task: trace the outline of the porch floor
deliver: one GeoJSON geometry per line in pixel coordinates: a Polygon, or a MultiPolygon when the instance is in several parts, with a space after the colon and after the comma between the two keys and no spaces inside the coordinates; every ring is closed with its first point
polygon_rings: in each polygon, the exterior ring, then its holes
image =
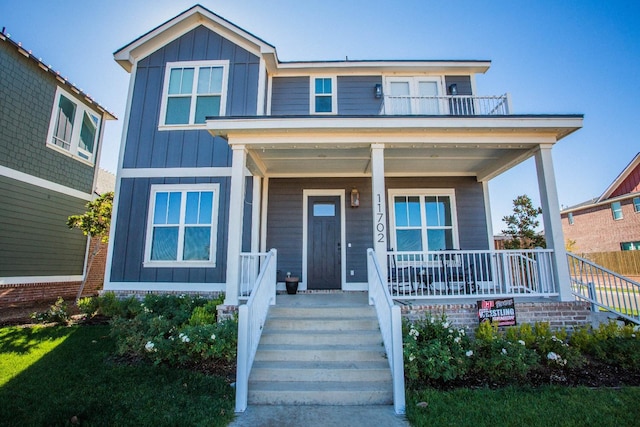
{"type": "Polygon", "coordinates": [[[315,293],[311,291],[307,291],[300,293],[294,295],[284,294],[280,294],[276,295],[276,305],[282,307],[348,307],[368,305],[368,292],[362,291],[328,292],[321,292],[315,293]]]}

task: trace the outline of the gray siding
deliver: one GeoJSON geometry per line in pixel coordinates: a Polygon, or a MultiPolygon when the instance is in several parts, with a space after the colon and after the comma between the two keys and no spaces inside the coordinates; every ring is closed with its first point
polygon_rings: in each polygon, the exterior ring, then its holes
{"type": "Polygon", "coordinates": [[[354,276],[347,275],[347,282],[367,282],[366,249],[373,246],[373,236],[372,232],[373,222],[371,211],[371,180],[367,178],[341,178],[277,179],[269,179],[269,191],[267,233],[267,247],[278,249],[278,261],[279,279],[283,281],[283,276],[288,271],[297,275],[302,273],[303,213],[303,189],[344,189],[346,194],[344,210],[346,221],[346,254],[346,271],[354,270],[354,276]],[[350,191],[355,187],[360,191],[360,208],[350,208],[350,191]],[[352,247],[347,247],[350,242],[352,247]]]}
{"type": "Polygon", "coordinates": [[[271,115],[310,115],[310,77],[306,76],[304,77],[273,77],[272,82],[271,109],[271,115]]]}
{"type": "MultiPolygon", "coordinates": [[[[115,282],[168,282],[191,283],[222,283],[226,281],[227,242],[230,237],[228,233],[230,177],[202,178],[186,177],[184,178],[149,178],[123,179],[120,188],[120,199],[117,217],[115,237],[112,242],[114,255],[112,263],[111,280],[115,282]],[[147,223],[149,208],[151,184],[199,184],[202,183],[220,183],[216,257],[216,268],[143,268],[147,223]]],[[[249,251],[251,238],[251,219],[252,179],[247,177],[245,202],[244,229],[242,240],[242,251],[249,251]]]]}
{"type": "Polygon", "coordinates": [[[71,230],[66,225],[68,216],[85,212],[86,201],[5,177],[0,177],[0,260],[0,277],[75,275],[82,275],[87,238],[78,230],[71,230]]]}
{"type": "Polygon", "coordinates": [[[458,95],[473,95],[470,76],[445,76],[445,84],[447,92],[447,95],[451,95],[448,87],[452,84],[456,84],[458,93],[458,95]]]}
{"type": "Polygon", "coordinates": [[[0,41],[0,112],[0,165],[90,194],[93,189],[94,168],[46,146],[46,140],[52,113],[57,84],[55,78],[42,70],[31,60],[22,55],[6,42],[0,41]]]}
{"type": "Polygon", "coordinates": [[[382,84],[382,78],[379,76],[337,76],[338,113],[341,115],[375,115],[379,114],[382,103],[382,98],[376,99],[374,95],[374,88],[376,84],[382,84]]]}
{"type": "Polygon", "coordinates": [[[136,74],[125,150],[124,167],[129,168],[196,167],[223,167],[231,165],[231,153],[225,140],[219,137],[213,137],[205,130],[174,131],[158,131],[159,117],[162,95],[165,68],[166,62],[200,60],[230,60],[226,116],[256,116],[259,67],[259,58],[202,26],[199,26],[140,61],[136,74]]]}

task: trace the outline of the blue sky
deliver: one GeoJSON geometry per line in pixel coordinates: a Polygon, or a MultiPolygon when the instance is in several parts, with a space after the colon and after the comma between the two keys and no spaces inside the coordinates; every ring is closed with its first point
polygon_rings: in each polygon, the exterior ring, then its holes
{"type": "MultiPolygon", "coordinates": [[[[510,92],[515,113],[581,113],[585,115],[584,128],[562,140],[554,147],[553,154],[560,204],[570,206],[601,194],[640,149],[640,0],[540,0],[536,1],[502,0],[395,0],[304,0],[200,0],[201,4],[275,46],[281,60],[382,59],[480,59],[493,61],[487,74],[477,77],[479,95],[497,95],[510,92]]],[[[193,5],[190,0],[0,0],[0,24],[13,38],[86,92],[121,119],[107,124],[101,166],[115,173],[123,122],[129,76],[113,59],[112,52],[193,5]]],[[[512,200],[520,194],[528,194],[539,205],[535,165],[532,159],[489,182],[495,233],[504,228],[501,218],[511,212],[512,200]]]]}

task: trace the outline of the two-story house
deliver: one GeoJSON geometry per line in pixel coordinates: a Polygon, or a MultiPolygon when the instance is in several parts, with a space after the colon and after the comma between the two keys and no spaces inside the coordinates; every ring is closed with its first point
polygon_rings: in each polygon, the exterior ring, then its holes
{"type": "Polygon", "coordinates": [[[3,32],[0,36],[0,68],[2,76],[0,80],[0,299],[4,304],[43,299],[54,299],[59,296],[75,296],[85,271],[88,239],[79,231],[69,229],[66,224],[68,216],[84,212],[86,203],[94,198],[102,140],[105,122],[116,118],[88,95],[3,32]]]}
{"type": "Polygon", "coordinates": [[[568,241],[572,241],[576,252],[583,253],[640,250],[640,153],[638,153],[599,197],[562,210],[562,224],[565,237],[568,241]]]}
{"type": "Polygon", "coordinates": [[[477,294],[543,296],[562,301],[572,301],[551,152],[556,143],[582,126],[582,115],[514,114],[509,95],[480,96],[475,78],[490,69],[490,60],[391,60],[280,62],[272,45],[197,4],[115,52],[115,59],[131,76],[117,181],[117,190],[105,289],[123,293],[164,292],[226,293],[226,303],[234,306],[251,291],[245,287],[247,258],[277,248],[279,287],[288,273],[300,278],[300,290],[367,290],[367,248],[372,248],[383,271],[398,270],[388,275],[397,298],[435,299],[447,296],[477,298],[477,294]],[[488,190],[488,181],[529,158],[535,157],[548,249],[512,255],[494,252],[488,190]],[[399,267],[410,267],[409,280],[398,278],[399,267]]]}

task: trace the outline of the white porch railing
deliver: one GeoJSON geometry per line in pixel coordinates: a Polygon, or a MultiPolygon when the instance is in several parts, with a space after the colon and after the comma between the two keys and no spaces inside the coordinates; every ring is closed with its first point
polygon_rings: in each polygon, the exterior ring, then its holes
{"type": "Polygon", "coordinates": [[[259,273],[261,265],[263,265],[269,253],[267,251],[262,253],[241,253],[240,256],[239,292],[239,300],[248,300],[259,273]]]}
{"type": "Polygon", "coordinates": [[[592,304],[592,311],[597,312],[601,308],[640,325],[640,283],[636,282],[596,264],[584,258],[568,253],[567,256],[573,293],[579,298],[588,301],[592,304]]]}
{"type": "Polygon", "coordinates": [[[435,299],[475,297],[544,296],[558,296],[558,285],[554,282],[553,267],[554,259],[552,250],[544,249],[532,250],[470,251],[455,250],[426,252],[387,252],[388,263],[387,282],[391,293],[394,299],[417,299],[424,298],[435,299]]]}
{"type": "Polygon", "coordinates": [[[383,104],[380,111],[380,115],[454,115],[458,116],[495,115],[507,115],[511,113],[510,102],[510,98],[508,94],[497,96],[423,96],[419,97],[413,96],[402,96],[384,95],[383,104]]]}
{"type": "Polygon", "coordinates": [[[373,249],[368,249],[367,254],[368,281],[369,287],[369,304],[375,306],[386,352],[392,374],[393,384],[394,407],[396,414],[405,414],[405,408],[404,371],[403,358],[402,325],[400,308],[394,304],[385,280],[373,249]]]}
{"type": "Polygon", "coordinates": [[[269,310],[269,306],[276,304],[276,286],[277,252],[274,248],[267,254],[250,296],[246,304],[239,306],[238,339],[236,384],[236,412],[244,412],[247,406],[248,394],[248,380],[265,321],[269,310]]]}

